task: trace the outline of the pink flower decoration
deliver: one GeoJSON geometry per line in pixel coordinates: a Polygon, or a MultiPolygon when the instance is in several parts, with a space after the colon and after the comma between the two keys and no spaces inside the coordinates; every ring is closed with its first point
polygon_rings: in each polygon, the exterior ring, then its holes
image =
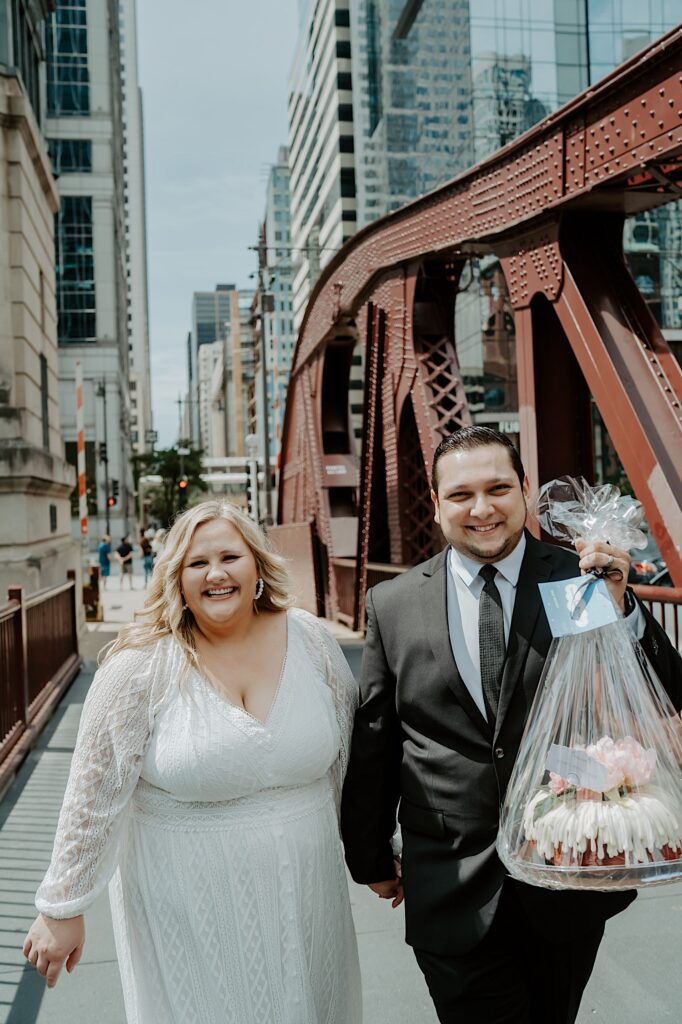
{"type": "Polygon", "coordinates": [[[587,747],[587,753],[597,761],[605,766],[608,771],[607,779],[603,786],[605,791],[622,786],[635,787],[645,785],[654,777],[656,768],[656,752],[652,749],[645,749],[631,735],[615,741],[605,735],[597,743],[587,747]]]}
{"type": "Polygon", "coordinates": [[[550,771],[549,790],[555,795],[560,795],[570,784],[558,774],[550,771]]]}

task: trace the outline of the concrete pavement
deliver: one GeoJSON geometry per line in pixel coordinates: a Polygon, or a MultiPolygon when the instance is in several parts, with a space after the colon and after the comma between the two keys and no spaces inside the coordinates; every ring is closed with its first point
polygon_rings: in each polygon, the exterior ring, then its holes
{"type": "MultiPolygon", "coordinates": [[[[89,628],[85,644],[88,663],[67,694],[0,805],[0,1024],[124,1024],[123,1006],[106,894],[86,915],[88,936],[84,958],[72,976],[63,976],[55,990],[47,991],[41,978],[23,962],[21,950],[24,935],[33,918],[33,895],[47,865],[82,705],[94,668],[94,658],[100,645],[114,636],[119,623],[130,620],[145,598],[139,577],[134,592],[119,591],[117,579],[112,580],[104,598],[105,622],[89,628]]],[[[682,884],[645,891],[632,908],[609,923],[594,975],[586,993],[578,1024],[678,1024],[682,1018],[682,973],[677,966],[682,926],[682,884]]],[[[426,989],[409,949],[403,944],[403,910],[394,911],[364,888],[351,884],[351,898],[359,942],[366,1024],[437,1024],[426,989]]],[[[360,649],[351,646],[346,651],[353,670],[357,671],[360,649]]],[[[538,950],[538,972],[550,950],[538,950]]]]}

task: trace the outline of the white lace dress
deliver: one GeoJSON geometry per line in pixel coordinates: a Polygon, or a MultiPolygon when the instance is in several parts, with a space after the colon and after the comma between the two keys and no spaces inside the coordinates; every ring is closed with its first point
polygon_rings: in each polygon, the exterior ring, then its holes
{"type": "Polygon", "coordinates": [[[86,911],[108,882],[128,1023],[139,1024],[357,1024],[361,1019],[360,974],[337,819],[338,802],[358,690],[339,647],[323,626],[305,611],[289,611],[287,653],[276,696],[265,724],[225,700],[197,671],[179,685],[185,658],[177,643],[169,637],[143,650],[121,652],[97,672],[87,697],[49,870],[37,894],[36,907],[49,916],[63,919],[86,911]]]}

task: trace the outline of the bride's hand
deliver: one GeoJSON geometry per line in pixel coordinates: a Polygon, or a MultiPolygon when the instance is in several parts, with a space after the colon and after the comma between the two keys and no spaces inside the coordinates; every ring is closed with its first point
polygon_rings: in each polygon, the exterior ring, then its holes
{"type": "Polygon", "coordinates": [[[84,915],[62,920],[47,917],[41,913],[37,917],[29,930],[23,945],[23,953],[27,960],[34,965],[40,974],[46,978],[47,986],[51,988],[55,985],[62,967],[66,964],[66,970],[70,973],[80,960],[85,940],[84,915]]]}
{"type": "Polygon", "coordinates": [[[383,899],[392,899],[391,905],[394,909],[403,902],[404,896],[402,882],[402,870],[400,857],[394,857],[394,865],[396,872],[396,877],[392,879],[376,883],[369,883],[368,887],[377,895],[383,899]]]}

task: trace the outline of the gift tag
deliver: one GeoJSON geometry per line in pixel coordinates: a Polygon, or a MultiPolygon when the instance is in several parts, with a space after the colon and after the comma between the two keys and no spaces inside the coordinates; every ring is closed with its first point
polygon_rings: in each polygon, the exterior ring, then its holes
{"type": "Polygon", "coordinates": [[[597,792],[604,792],[608,774],[607,767],[588,755],[585,751],[552,743],[549,751],[545,767],[547,771],[555,773],[576,788],[587,789],[597,792]]]}
{"type": "Polygon", "coordinates": [[[578,634],[602,627],[618,620],[618,613],[604,581],[589,575],[571,579],[538,584],[541,596],[552,634],[555,637],[578,634]]]}

